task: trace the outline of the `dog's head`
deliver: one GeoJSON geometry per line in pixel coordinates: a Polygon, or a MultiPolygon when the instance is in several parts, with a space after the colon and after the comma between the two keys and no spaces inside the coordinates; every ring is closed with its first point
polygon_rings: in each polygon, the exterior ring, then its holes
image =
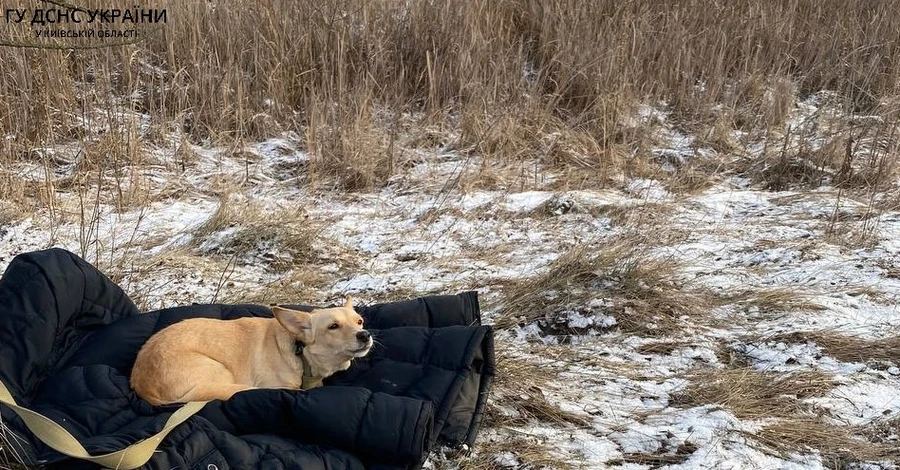
{"type": "Polygon", "coordinates": [[[316,309],[311,312],[305,312],[276,306],[272,308],[275,317],[280,324],[304,344],[305,351],[311,356],[328,361],[333,357],[336,361],[335,366],[346,362],[353,358],[366,356],[373,344],[372,336],[363,326],[363,318],[354,310],[352,297],[347,297],[344,305],[339,307],[316,309]]]}

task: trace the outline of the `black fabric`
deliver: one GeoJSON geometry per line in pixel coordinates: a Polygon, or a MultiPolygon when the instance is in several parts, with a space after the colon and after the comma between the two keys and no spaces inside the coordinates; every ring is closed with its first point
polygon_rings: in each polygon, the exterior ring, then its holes
{"type": "MultiPolygon", "coordinates": [[[[453,446],[475,442],[494,370],[492,329],[481,325],[476,292],[470,292],[357,308],[377,342],[371,353],[347,370],[325,380],[325,386],[308,391],[256,390],[239,393],[227,401],[214,401],[167,436],[146,468],[249,469],[419,469],[430,448],[437,443],[453,446]]],[[[224,319],[272,315],[268,308],[256,305],[192,305],[141,314],[126,294],[103,274],[73,254],[59,248],[16,256],[0,281],[0,377],[18,401],[63,425],[92,454],[116,451],[159,430],[176,406],[154,407],[134,395],[127,381],[138,350],[153,333],[182,319],[200,317],[224,319]]],[[[16,451],[34,464],[66,469],[95,468],[93,464],[66,458],[34,439],[11,409],[0,405],[3,422],[19,437],[16,451]]]]}

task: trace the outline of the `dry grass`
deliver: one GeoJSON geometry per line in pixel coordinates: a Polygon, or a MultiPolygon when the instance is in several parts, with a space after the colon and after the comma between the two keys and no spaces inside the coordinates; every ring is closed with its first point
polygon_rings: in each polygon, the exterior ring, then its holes
{"type": "Polygon", "coordinates": [[[895,447],[867,441],[857,436],[863,430],[851,429],[827,422],[822,417],[809,415],[809,407],[804,405],[801,399],[826,395],[835,385],[828,374],[815,371],[805,371],[786,373],[762,372],[749,367],[739,366],[727,368],[693,373],[689,375],[690,384],[680,395],[673,396],[672,403],[677,406],[700,406],[710,404],[720,405],[732,412],[736,417],[751,420],[775,420],[763,426],[758,432],[746,433],[747,437],[762,444],[766,450],[784,454],[802,451],[814,451],[819,453],[828,468],[845,468],[847,462],[871,461],[898,457],[895,447]]]}
{"type": "Polygon", "coordinates": [[[880,259],[875,261],[876,265],[883,271],[883,277],[890,279],[900,279],[900,265],[896,262],[890,259],[880,259]]]}
{"type": "Polygon", "coordinates": [[[554,373],[545,368],[514,355],[514,347],[498,342],[496,356],[498,374],[495,379],[491,398],[486,413],[486,423],[492,426],[507,426],[524,425],[534,421],[549,423],[561,426],[573,426],[584,427],[589,425],[588,418],[561,410],[548,401],[542,389],[546,387],[546,383],[555,377],[554,373]]]}
{"type": "Polygon", "coordinates": [[[632,453],[624,454],[622,458],[611,460],[606,463],[610,465],[622,465],[628,463],[642,465],[648,465],[652,468],[657,468],[669,465],[676,465],[684,463],[698,448],[693,444],[689,442],[685,442],[671,453],[632,453]]]}
{"type": "Polygon", "coordinates": [[[211,253],[239,259],[248,256],[261,260],[271,269],[281,271],[316,260],[318,254],[314,246],[323,225],[309,220],[308,212],[302,207],[267,208],[248,200],[241,201],[227,195],[220,199],[219,207],[206,223],[194,232],[193,243],[201,253],[211,253]]]}
{"type": "Polygon", "coordinates": [[[818,452],[827,468],[836,469],[848,468],[849,463],[895,459],[900,455],[895,444],[886,444],[869,442],[854,434],[854,430],[826,422],[819,416],[801,415],[779,420],[765,426],[757,432],[747,435],[769,449],[783,454],[797,452],[799,449],[818,452]]]}
{"type": "Polygon", "coordinates": [[[625,331],[653,336],[671,332],[679,326],[681,321],[690,318],[693,326],[697,326],[706,315],[711,304],[705,292],[691,289],[675,281],[677,268],[675,260],[652,257],[638,238],[626,237],[608,245],[577,246],[558,258],[545,273],[507,286],[501,314],[494,324],[501,328],[527,324],[543,319],[554,324],[552,317],[567,309],[581,310],[590,300],[607,299],[612,303],[605,313],[615,316],[619,328],[625,331]]]}
{"type": "Polygon", "coordinates": [[[830,331],[809,331],[807,332],[796,332],[765,338],[765,341],[781,341],[789,343],[799,343],[812,342],[821,348],[823,352],[840,361],[865,363],[873,361],[889,362],[900,366],[900,336],[893,336],[877,339],[870,339],[850,336],[830,331]]]}
{"type": "MultiPolygon", "coordinates": [[[[506,219],[515,219],[528,218],[540,220],[557,217],[568,214],[585,214],[595,217],[608,218],[613,226],[627,227],[632,229],[642,227],[658,227],[663,225],[673,212],[673,206],[669,204],[656,202],[641,202],[625,204],[598,204],[587,201],[581,201],[568,195],[554,195],[533,209],[526,211],[505,210],[501,209],[493,211],[491,216],[506,219]]],[[[665,235],[672,233],[668,231],[665,235]]]]}
{"type": "Polygon", "coordinates": [[[804,408],[799,400],[810,397],[822,396],[835,387],[829,374],[813,371],[782,373],[762,372],[750,367],[738,367],[693,372],[687,375],[691,385],[672,398],[673,405],[689,407],[713,404],[720,405],[733,413],[736,417],[746,419],[759,419],[783,417],[798,412],[804,408]]]}
{"type": "MultiPolygon", "coordinates": [[[[860,190],[877,191],[886,189],[893,180],[896,168],[895,153],[898,144],[896,140],[897,124],[895,118],[857,120],[847,115],[840,102],[822,103],[822,110],[794,128],[788,126],[784,135],[775,135],[768,128],[763,150],[759,155],[745,155],[730,165],[730,171],[749,178],[766,189],[777,191],[801,188],[814,188],[825,185],[831,185],[848,190],[860,190]]],[[[898,111],[893,109],[883,109],[884,114],[891,115],[898,111]]]]}
{"type": "MultiPolygon", "coordinates": [[[[138,43],[93,49],[67,48],[67,40],[47,40],[52,49],[8,48],[0,60],[0,198],[18,205],[0,208],[0,230],[32,204],[56,210],[55,191],[72,190],[81,195],[82,255],[98,249],[95,210],[102,201],[120,211],[142,206],[153,196],[141,168],[151,164],[143,148],[162,143],[172,128],[182,133],[175,154],[183,168],[194,158],[185,142],[235,146],[290,130],[301,136],[312,159],[300,170],[313,187],[369,191],[405,169],[410,148],[438,148],[482,159],[458,187],[508,188],[547,171],[559,176],[550,186],[560,189],[603,187],[620,182],[623,175],[664,179],[667,189],[678,194],[699,191],[732,172],[773,190],[818,186],[828,181],[844,189],[882,191],[896,174],[900,15],[900,1],[795,0],[728,2],[689,0],[678,2],[526,0],[445,2],[331,1],[297,3],[284,0],[161,3],[151,0],[144,8],[167,7],[169,23],[154,31],[144,30],[138,43]],[[681,131],[698,137],[693,147],[713,150],[718,155],[669,169],[651,150],[661,142],[655,124],[634,119],[639,105],[658,102],[681,131]],[[821,112],[800,125],[791,119],[796,101],[822,89],[836,92],[821,112]],[[50,174],[69,163],[77,165],[73,177],[26,183],[10,167],[37,162],[50,174]],[[81,154],[74,162],[59,162],[37,150],[60,143],[76,146],[81,154]],[[148,117],[150,129],[137,129],[135,112],[148,117]],[[761,141],[764,150],[749,155],[746,145],[761,141]],[[877,116],[862,122],[849,114],[877,116]]],[[[507,286],[498,328],[534,322],[603,297],[622,331],[655,337],[709,321],[708,310],[721,300],[675,281],[678,265],[652,256],[643,247],[659,243],[630,238],[608,246],[579,246],[560,258],[544,274],[507,286]]],[[[195,233],[193,253],[211,254],[224,284],[230,264],[247,257],[276,271],[296,269],[290,276],[251,292],[227,292],[227,301],[267,303],[308,301],[329,278],[298,266],[323,260],[316,246],[321,231],[294,208],[267,208],[225,197],[215,216],[195,233]]],[[[830,378],[820,373],[769,374],[742,367],[698,373],[680,399],[685,406],[717,403],[746,418],[792,416],[767,427],[756,438],[775,450],[811,447],[837,459],[825,446],[865,457],[879,453],[815,419],[803,420],[798,399],[830,390],[830,378]]],[[[500,351],[494,401],[488,406],[488,423],[498,426],[541,421],[560,426],[586,426],[584,417],[559,410],[543,393],[546,370],[500,351]]],[[[898,361],[898,339],[861,340],[827,333],[803,333],[794,340],[811,340],[837,359],[898,361]]],[[[525,467],[560,466],[547,444],[523,438],[486,445],[473,460],[463,460],[461,468],[495,468],[494,452],[513,448],[525,467]]],[[[785,288],[736,295],[724,300],[770,313],[815,307],[806,296],[785,288]]],[[[611,206],[596,213],[624,226],[657,225],[667,214],[651,202],[638,207],[611,206]]],[[[152,275],[158,261],[106,260],[118,279],[152,275]]],[[[28,25],[0,23],[0,41],[36,41],[28,25]]],[[[630,455],[622,461],[658,465],[675,462],[676,456],[630,455]]],[[[666,353],[679,346],[676,340],[643,345],[642,353],[666,353]]],[[[80,6],[109,8],[97,0],[82,0],[80,6]]],[[[24,0],[9,9],[41,4],[24,0]]],[[[183,271],[194,254],[185,252],[183,271]]]]}
{"type": "Polygon", "coordinates": [[[0,230],[4,230],[5,226],[10,225],[19,220],[24,216],[22,210],[17,204],[0,199],[0,230]]]}
{"type": "Polygon", "coordinates": [[[811,301],[813,294],[791,287],[767,287],[746,290],[742,292],[723,295],[719,300],[724,304],[735,305],[747,310],[753,309],[762,315],[771,315],[789,311],[815,311],[822,310],[822,307],[811,301]]]}
{"type": "Polygon", "coordinates": [[[350,95],[346,102],[341,102],[336,105],[325,99],[314,102],[317,106],[309,111],[309,123],[306,127],[307,147],[316,158],[310,168],[310,178],[313,185],[321,186],[335,178],[340,189],[351,190],[362,190],[371,188],[384,182],[393,174],[398,163],[400,150],[396,144],[396,132],[389,132],[390,126],[386,124],[382,126],[377,123],[373,114],[373,104],[366,100],[355,102],[356,95],[350,95]]]}
{"type": "Polygon", "coordinates": [[[562,460],[559,456],[554,454],[552,444],[525,437],[514,437],[507,439],[493,441],[481,442],[474,453],[455,462],[460,470],[496,470],[509,469],[509,466],[501,465],[497,459],[499,455],[505,452],[510,452],[520,464],[514,468],[531,469],[538,469],[549,468],[563,470],[579,468],[578,462],[562,460]]]}
{"type": "Polygon", "coordinates": [[[870,441],[874,443],[892,445],[896,446],[897,441],[900,437],[897,430],[900,429],[900,418],[895,417],[890,419],[876,421],[870,424],[862,432],[870,441]]]}
{"type": "Polygon", "coordinates": [[[681,348],[692,346],[692,343],[685,341],[680,341],[662,340],[660,341],[654,341],[643,344],[636,348],[636,351],[641,354],[647,354],[668,355],[681,348]]]}
{"type": "Polygon", "coordinates": [[[848,211],[842,207],[843,190],[838,193],[833,210],[824,231],[824,239],[832,243],[852,248],[872,248],[878,243],[880,234],[879,228],[880,224],[879,217],[885,214],[886,208],[877,203],[876,197],[885,193],[872,189],[861,204],[862,210],[858,205],[856,211],[848,211]]]}
{"type": "Polygon", "coordinates": [[[550,402],[543,390],[549,380],[556,378],[556,372],[536,364],[516,354],[516,347],[500,341],[496,346],[497,375],[493,383],[491,397],[486,407],[485,425],[495,429],[509,430],[514,436],[480,442],[474,453],[457,461],[461,468],[476,469],[504,468],[495,460],[500,453],[509,452],[526,468],[576,468],[575,462],[564,463],[554,453],[555,443],[525,435],[516,435],[515,427],[541,423],[566,428],[577,427],[582,428],[589,427],[590,423],[587,417],[564,411],[550,402]]]}
{"type": "Polygon", "coordinates": [[[26,196],[33,197],[33,188],[30,192],[26,184],[20,176],[0,166],[0,200],[4,206],[0,208],[0,221],[7,223],[11,221],[15,218],[16,209],[15,204],[10,201],[25,202],[26,196]]]}
{"type": "Polygon", "coordinates": [[[666,182],[665,189],[671,193],[680,195],[685,194],[695,194],[707,190],[717,183],[720,179],[721,171],[719,165],[692,165],[680,169],[674,172],[667,179],[663,178],[666,182]]]}
{"type": "Polygon", "coordinates": [[[597,216],[609,218],[613,225],[624,227],[662,226],[671,215],[674,207],[670,204],[650,202],[645,203],[629,205],[617,204],[604,205],[591,209],[590,213],[597,216]]]}
{"type": "MultiPolygon", "coordinates": [[[[726,2],[699,0],[671,3],[601,0],[580,3],[536,0],[445,2],[408,2],[331,0],[301,5],[283,0],[250,3],[231,0],[223,2],[148,2],[143,8],[167,7],[168,24],[141,29],[138,43],[91,49],[99,40],[36,39],[27,22],[0,25],[4,43],[22,42],[51,48],[10,48],[0,61],[0,130],[17,138],[4,143],[2,160],[19,160],[26,150],[53,142],[94,139],[81,118],[101,112],[95,126],[123,139],[122,151],[91,155],[87,162],[111,166],[123,156],[133,161],[135,128],[122,116],[137,111],[152,118],[147,140],[166,123],[174,122],[193,140],[248,141],[292,129],[305,137],[315,183],[360,190],[378,186],[402,166],[403,152],[396,142],[427,142],[483,156],[501,167],[521,167],[525,162],[560,169],[566,187],[603,186],[655,159],[645,152],[653,134],[633,120],[636,104],[662,102],[682,129],[704,136],[703,143],[730,154],[741,147],[730,136],[735,129],[761,135],[784,127],[796,98],[824,89],[836,91],[835,107],[843,112],[882,116],[884,125],[852,122],[834,126],[828,145],[813,145],[806,131],[777,131],[766,154],[774,157],[759,171],[775,188],[790,180],[803,183],[817,179],[790,162],[806,159],[827,164],[841,185],[874,185],[893,171],[896,76],[900,75],[900,50],[897,46],[897,1],[853,2],[801,0],[726,2]],[[399,133],[426,137],[411,140],[399,133]]],[[[690,192],[706,185],[704,169],[679,173],[676,185],[690,192]]],[[[81,0],[81,7],[104,7],[99,0],[81,0]]],[[[23,0],[16,7],[34,5],[23,0]]]]}
{"type": "Polygon", "coordinates": [[[220,299],[225,303],[247,303],[263,305],[280,304],[314,304],[323,300],[320,291],[333,279],[319,270],[311,269],[309,270],[293,270],[290,275],[273,282],[262,285],[251,291],[231,290],[220,299]]]}
{"type": "Polygon", "coordinates": [[[28,467],[24,463],[24,456],[19,454],[20,445],[16,442],[19,438],[12,433],[0,419],[0,470],[26,470],[28,467]]]}
{"type": "Polygon", "coordinates": [[[119,249],[109,256],[109,260],[96,266],[122,288],[142,311],[147,311],[158,305],[187,304],[193,302],[207,303],[221,300],[220,294],[227,291],[234,268],[233,260],[197,256],[187,248],[169,248],[154,256],[149,257],[130,250],[119,249]],[[194,286],[205,292],[211,291],[210,297],[200,298],[189,289],[194,286]]]}

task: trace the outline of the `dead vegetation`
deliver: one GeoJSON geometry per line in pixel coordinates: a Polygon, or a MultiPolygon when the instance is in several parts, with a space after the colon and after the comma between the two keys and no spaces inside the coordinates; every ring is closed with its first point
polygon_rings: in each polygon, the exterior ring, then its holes
{"type": "Polygon", "coordinates": [[[472,455],[462,458],[459,462],[460,468],[474,469],[505,468],[496,460],[501,454],[507,453],[525,468],[542,468],[546,466],[565,469],[578,467],[561,461],[558,455],[554,453],[555,443],[525,435],[516,435],[515,427],[539,423],[565,428],[577,427],[581,428],[590,427],[589,418],[565,411],[551,403],[544,391],[548,382],[557,377],[555,373],[518,355],[514,346],[503,342],[498,342],[496,351],[497,373],[486,409],[485,425],[496,430],[508,430],[513,434],[500,439],[490,439],[480,444],[472,455]]]}
{"type": "Polygon", "coordinates": [[[220,199],[219,207],[207,221],[194,232],[193,244],[201,254],[211,254],[242,259],[246,257],[263,262],[272,270],[281,271],[315,260],[319,254],[314,246],[323,225],[309,220],[308,212],[302,207],[286,207],[268,208],[249,200],[241,200],[227,195],[220,199]]]}
{"type": "Polygon", "coordinates": [[[16,204],[0,199],[0,230],[4,230],[4,227],[18,221],[23,216],[21,209],[16,204]]]}
{"type": "Polygon", "coordinates": [[[825,417],[816,414],[811,406],[802,401],[807,398],[825,396],[837,385],[830,374],[817,371],[773,372],[760,371],[739,361],[727,364],[726,368],[687,373],[688,386],[672,398],[672,405],[688,407],[715,404],[723,407],[739,418],[764,423],[758,431],[744,433],[748,439],[759,444],[763,450],[782,456],[800,451],[818,452],[827,468],[846,468],[846,463],[874,461],[898,457],[895,447],[864,439],[863,435],[873,433],[870,429],[850,428],[828,421],[825,417]]]}
{"type": "Polygon", "coordinates": [[[885,362],[900,365],[900,336],[892,336],[876,339],[863,338],[851,336],[832,331],[804,331],[772,336],[764,339],[766,341],[781,341],[787,343],[814,343],[826,354],[840,361],[865,363],[876,362],[885,362]]]}
{"type": "Polygon", "coordinates": [[[898,440],[900,440],[900,434],[897,432],[900,427],[900,418],[894,417],[895,418],[874,422],[861,432],[872,442],[878,444],[896,446],[898,440]]]}
{"type": "MultiPolygon", "coordinates": [[[[569,214],[581,214],[589,216],[609,219],[611,225],[618,227],[626,227],[630,229],[662,226],[667,219],[672,215],[673,209],[672,205],[660,202],[638,201],[634,203],[612,204],[604,204],[581,200],[568,194],[563,193],[552,196],[533,209],[527,211],[507,210],[493,210],[490,215],[494,217],[506,219],[519,219],[528,218],[538,220],[550,219],[569,214]]],[[[675,235],[674,231],[668,231],[658,235],[675,235]]]]}
{"type": "Polygon", "coordinates": [[[495,323],[500,329],[543,321],[548,325],[559,323],[554,318],[571,309],[589,315],[595,314],[589,305],[591,301],[603,303],[601,312],[613,316],[618,328],[629,333],[653,336],[671,333],[685,322],[693,327],[700,326],[709,316],[710,298],[704,291],[692,289],[677,281],[677,263],[672,259],[652,256],[640,239],[627,237],[606,245],[581,245],[569,250],[552,263],[546,273],[506,286],[503,311],[495,323]]]}
{"type": "Polygon", "coordinates": [[[491,399],[486,412],[486,423],[492,426],[508,426],[523,425],[533,422],[549,423],[565,427],[575,426],[584,427],[589,425],[588,418],[562,410],[548,401],[544,391],[547,382],[555,378],[556,374],[548,371],[547,369],[515,355],[515,347],[504,343],[498,343],[496,357],[498,374],[494,382],[491,399]]]}
{"type": "MultiPolygon", "coordinates": [[[[744,155],[733,163],[731,170],[737,174],[748,178],[768,190],[779,191],[802,188],[816,188],[829,185],[853,192],[867,192],[884,190],[891,184],[896,168],[895,154],[898,143],[896,139],[897,128],[895,119],[868,116],[861,118],[850,117],[832,95],[826,95],[818,111],[793,127],[788,126],[783,135],[775,135],[768,129],[762,150],[758,153],[744,155]]],[[[895,109],[885,108],[881,110],[888,115],[896,113],[895,109]]]]}
{"type": "Polygon", "coordinates": [[[108,262],[100,264],[100,269],[125,291],[141,311],[147,311],[162,305],[181,305],[193,302],[208,303],[221,302],[232,290],[234,283],[232,279],[235,269],[234,260],[207,256],[198,256],[186,248],[169,248],[153,256],[140,255],[130,250],[120,250],[108,262]],[[198,298],[193,288],[212,292],[209,297],[198,298]]]}
{"type": "Polygon", "coordinates": [[[628,205],[616,205],[612,204],[596,207],[589,211],[594,215],[609,218],[614,225],[624,227],[661,226],[666,219],[672,215],[672,206],[667,204],[652,202],[645,202],[640,204],[628,205]]]}
{"type": "Polygon", "coordinates": [[[782,455],[802,450],[819,452],[825,466],[831,469],[845,469],[852,463],[880,461],[898,458],[896,444],[886,444],[864,440],[859,434],[859,429],[853,429],[826,422],[823,417],[812,415],[799,415],[784,419],[780,419],[747,436],[763,445],[765,449],[782,455]]]}
{"type": "Polygon", "coordinates": [[[689,442],[684,442],[672,452],[668,453],[627,453],[622,458],[609,461],[608,464],[613,465],[622,465],[628,463],[642,465],[648,465],[652,468],[657,468],[669,465],[676,465],[684,463],[698,449],[697,446],[689,442]]]}
{"type": "Polygon", "coordinates": [[[759,287],[753,289],[749,289],[736,293],[731,293],[720,296],[719,301],[723,304],[736,306],[746,311],[752,312],[756,315],[768,316],[789,311],[817,311],[823,309],[812,300],[814,295],[794,287],[759,287]]]}
{"type": "MultiPolygon", "coordinates": [[[[896,0],[860,3],[808,1],[722,3],[705,0],[650,4],[604,0],[581,3],[536,0],[402,3],[335,0],[300,5],[282,0],[257,3],[236,2],[167,4],[168,22],[158,28],[141,28],[138,41],[95,48],[99,39],[36,38],[28,24],[2,24],[3,45],[46,46],[10,49],[0,62],[0,129],[17,138],[4,142],[3,159],[10,162],[47,143],[79,141],[90,148],[97,132],[122,137],[117,151],[91,152],[82,164],[109,168],[124,161],[140,161],[134,137],[159,142],[160,129],[173,122],[191,142],[243,142],[291,130],[301,135],[312,155],[309,170],[315,185],[353,189],[375,188],[403,168],[404,146],[426,144],[479,155],[498,168],[527,171],[535,165],[565,175],[554,183],[568,188],[603,187],[615,183],[617,176],[662,171],[658,156],[648,151],[659,138],[653,119],[635,119],[640,104],[657,103],[683,131],[700,136],[695,148],[707,148],[729,158],[760,139],[766,140],[763,162],[747,161],[736,168],[774,189],[791,184],[817,184],[823,175],[847,187],[881,185],[893,172],[898,64],[896,0]],[[832,90],[828,105],[843,116],[866,115],[849,121],[825,112],[802,125],[791,121],[796,102],[822,90],[832,90]],[[124,117],[131,111],[151,118],[148,127],[137,126],[124,117]],[[811,129],[828,125],[828,141],[820,144],[811,129]]],[[[672,172],[671,190],[691,192],[708,185],[709,173],[728,168],[691,164],[672,172]]],[[[96,0],[81,0],[81,8],[102,7],[96,0]]]]}
{"type": "Polygon", "coordinates": [[[879,242],[879,234],[880,218],[885,212],[885,208],[876,203],[876,198],[885,193],[872,190],[867,195],[864,201],[858,202],[851,199],[851,203],[856,203],[853,209],[846,208],[847,202],[844,192],[840,191],[835,201],[834,209],[824,230],[825,239],[830,242],[841,246],[853,248],[872,248],[879,242]]]}
{"type": "Polygon", "coordinates": [[[245,303],[262,305],[281,304],[312,304],[325,300],[321,298],[321,289],[327,286],[333,278],[315,269],[308,270],[295,270],[284,277],[272,282],[264,284],[253,289],[231,289],[220,299],[224,303],[245,303]]]}
{"type": "Polygon", "coordinates": [[[713,404],[722,406],[739,418],[752,419],[763,419],[789,416],[803,410],[805,406],[799,401],[805,398],[825,395],[835,386],[830,375],[814,371],[786,373],[765,372],[744,366],[721,368],[688,373],[689,385],[672,399],[672,404],[676,406],[692,407],[713,404]]]}
{"type": "Polygon", "coordinates": [[[636,351],[641,354],[645,354],[668,355],[681,348],[691,346],[691,343],[684,341],[661,340],[659,341],[653,341],[645,343],[637,347],[636,351]]]}
{"type": "Polygon", "coordinates": [[[552,445],[526,436],[516,436],[511,438],[502,440],[490,440],[479,444],[478,448],[471,455],[461,458],[458,462],[458,469],[463,470],[498,470],[509,469],[511,463],[516,462],[514,468],[533,469],[551,468],[562,470],[567,470],[579,468],[578,462],[565,461],[552,452],[552,445]],[[506,456],[509,460],[501,461],[506,456]]]}
{"type": "Polygon", "coordinates": [[[11,430],[6,427],[5,423],[0,418],[0,470],[26,470],[29,468],[24,465],[25,460],[25,456],[20,453],[21,445],[17,442],[21,438],[14,434],[11,430]]]}

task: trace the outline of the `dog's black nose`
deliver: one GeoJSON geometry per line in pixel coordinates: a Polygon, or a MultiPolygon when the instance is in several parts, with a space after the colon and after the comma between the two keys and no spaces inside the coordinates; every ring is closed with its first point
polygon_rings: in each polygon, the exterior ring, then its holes
{"type": "Polygon", "coordinates": [[[357,332],[356,336],[359,342],[366,342],[371,338],[371,334],[367,331],[366,330],[362,330],[362,331],[357,332]]]}

